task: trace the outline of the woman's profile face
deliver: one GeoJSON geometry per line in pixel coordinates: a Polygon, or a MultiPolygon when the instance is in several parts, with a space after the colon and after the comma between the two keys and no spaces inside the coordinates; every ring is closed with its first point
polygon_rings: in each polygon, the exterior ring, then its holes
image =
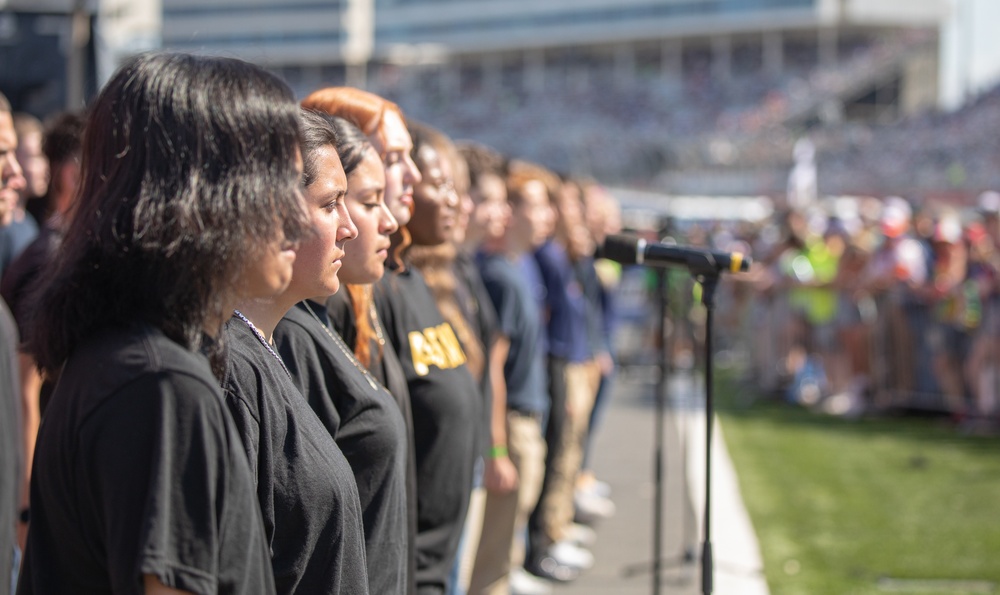
{"type": "Polygon", "coordinates": [[[311,234],[302,241],[295,261],[292,282],[288,289],[297,300],[312,298],[322,301],[340,289],[339,273],[345,252],[345,243],[358,235],[346,207],[347,180],[335,147],[328,145],[318,149],[314,157],[316,172],[314,181],[304,190],[306,208],[311,224],[311,234]]]}
{"type": "Polygon", "coordinates": [[[414,186],[420,182],[421,176],[420,172],[410,156],[412,148],[412,140],[402,118],[396,111],[386,110],[379,128],[380,135],[373,135],[370,140],[383,161],[386,181],[385,202],[400,226],[406,225],[410,219],[413,207],[413,198],[414,186]]]}
{"type": "Polygon", "coordinates": [[[374,148],[369,148],[361,161],[347,179],[346,205],[351,218],[357,229],[357,236],[347,247],[339,277],[342,282],[354,284],[371,284],[382,278],[390,244],[390,235],[398,229],[398,224],[386,204],[384,197],[386,184],[384,167],[374,148]]]}
{"type": "Polygon", "coordinates": [[[418,245],[439,245],[451,239],[458,215],[459,199],[453,181],[450,161],[444,158],[431,145],[425,145],[418,151],[417,158],[422,177],[414,191],[414,212],[408,227],[414,243],[418,245]]]}

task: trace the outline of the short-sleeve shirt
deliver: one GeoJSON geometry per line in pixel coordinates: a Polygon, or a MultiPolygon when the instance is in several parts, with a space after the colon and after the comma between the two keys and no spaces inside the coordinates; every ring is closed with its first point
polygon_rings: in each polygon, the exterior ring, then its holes
{"type": "MultiPolygon", "coordinates": [[[[416,542],[417,508],[416,465],[414,442],[413,420],[408,387],[404,373],[393,345],[383,336],[380,343],[377,332],[370,342],[370,361],[368,369],[378,382],[390,392],[402,415],[406,429],[407,443],[406,478],[407,528],[408,553],[407,592],[412,595],[416,593],[416,542]]],[[[357,339],[356,321],[353,302],[350,293],[343,288],[327,300],[327,311],[331,326],[344,340],[348,346],[354,346],[357,339]]]]}
{"type": "Polygon", "coordinates": [[[442,317],[420,272],[411,268],[404,272],[387,274],[375,289],[376,306],[386,334],[397,350],[408,384],[413,416],[418,496],[417,555],[417,590],[422,593],[444,592],[456,555],[471,492],[474,462],[478,454],[478,434],[481,399],[477,385],[465,363],[466,357],[453,329],[442,317]]]}
{"type": "Polygon", "coordinates": [[[166,586],[195,593],[275,593],[262,522],[246,457],[205,356],[189,351],[148,326],[100,333],[78,348],[68,360],[39,431],[31,489],[32,517],[18,591],[22,594],[143,593],[143,574],[154,574],[166,586]]]}
{"type": "Polygon", "coordinates": [[[565,250],[555,241],[549,240],[535,251],[535,256],[544,286],[544,294],[546,298],[546,317],[547,343],[550,356],[565,359],[572,362],[582,362],[592,357],[590,351],[586,333],[586,305],[581,285],[576,279],[572,265],[565,250]]]}
{"type": "Polygon", "coordinates": [[[362,519],[357,489],[352,471],[342,452],[294,384],[276,354],[272,355],[250,327],[236,317],[226,323],[224,334],[228,348],[227,369],[223,386],[227,401],[253,472],[278,594],[368,594],[362,519]]]}
{"type": "Polygon", "coordinates": [[[300,301],[278,324],[274,333],[275,345],[290,371],[293,380],[345,455],[354,473],[363,517],[370,593],[403,595],[406,591],[408,547],[406,490],[405,483],[408,440],[403,417],[391,394],[372,377],[350,353],[346,344],[328,325],[325,305],[300,301]]]}
{"type": "Polygon", "coordinates": [[[545,366],[545,353],[541,351],[539,337],[543,332],[538,304],[525,278],[523,267],[537,266],[531,256],[524,256],[514,262],[504,255],[481,252],[477,257],[485,287],[497,313],[501,331],[509,338],[510,347],[504,369],[507,391],[507,408],[525,413],[544,414],[548,407],[547,380],[545,366]]]}
{"type": "MultiPolygon", "coordinates": [[[[473,257],[459,250],[453,264],[453,270],[456,278],[455,299],[470,329],[478,339],[487,360],[491,348],[501,334],[496,312],[484,284],[473,257]]],[[[482,398],[481,415],[479,434],[481,452],[485,455],[492,445],[490,432],[493,395],[493,389],[488,360],[478,384],[482,398]]]]}

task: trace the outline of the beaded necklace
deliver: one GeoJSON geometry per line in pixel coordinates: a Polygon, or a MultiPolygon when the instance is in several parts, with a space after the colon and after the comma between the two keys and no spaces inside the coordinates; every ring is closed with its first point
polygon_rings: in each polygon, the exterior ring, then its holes
{"type": "Polygon", "coordinates": [[[291,380],[291,374],[278,353],[271,347],[262,333],[249,319],[238,310],[234,310],[234,315],[244,322],[249,327],[260,342],[267,350],[271,355],[275,357],[287,375],[291,380]]]}
{"type": "Polygon", "coordinates": [[[365,367],[360,364],[360,363],[350,351],[347,347],[342,338],[337,334],[332,332],[329,328],[318,316],[312,309],[307,300],[304,304],[306,310],[330,338],[332,342],[336,345],[345,356],[362,374],[365,379],[373,390],[378,391],[378,384],[365,367]]]}

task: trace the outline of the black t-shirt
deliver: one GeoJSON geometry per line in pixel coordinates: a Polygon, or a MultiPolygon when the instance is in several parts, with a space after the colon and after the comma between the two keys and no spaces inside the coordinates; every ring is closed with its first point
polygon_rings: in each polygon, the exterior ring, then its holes
{"type": "MultiPolygon", "coordinates": [[[[411,595],[416,594],[416,544],[417,510],[416,462],[415,455],[413,421],[407,382],[402,367],[391,343],[380,345],[376,335],[370,342],[371,361],[368,369],[381,385],[388,389],[399,408],[405,424],[407,440],[406,462],[407,549],[409,553],[407,561],[407,593],[411,595]]],[[[335,329],[349,347],[356,343],[356,321],[351,297],[348,291],[341,290],[329,298],[326,305],[331,327],[335,329]]]]}
{"type": "Polygon", "coordinates": [[[345,455],[354,473],[363,517],[370,593],[402,595],[406,593],[408,549],[405,481],[408,438],[403,417],[391,394],[372,377],[350,353],[345,343],[328,325],[325,306],[314,302],[301,302],[286,314],[276,327],[274,334],[275,343],[290,372],[293,380],[345,455]]]}
{"type": "Polygon", "coordinates": [[[361,512],[354,477],[346,458],[297,388],[276,356],[269,352],[253,331],[241,319],[233,318],[226,323],[225,338],[229,349],[224,390],[226,399],[250,462],[271,554],[271,561],[278,593],[335,594],[355,595],[368,593],[361,512]]]}
{"type": "Polygon", "coordinates": [[[537,266],[532,257],[525,255],[515,263],[502,254],[480,253],[477,257],[486,289],[496,309],[502,332],[509,338],[510,347],[504,369],[504,373],[507,386],[507,408],[525,413],[544,413],[548,408],[547,377],[545,367],[545,357],[539,337],[544,332],[541,313],[531,288],[526,281],[526,275],[522,267],[537,266]]]}
{"type": "Polygon", "coordinates": [[[106,332],[79,346],[64,368],[38,435],[31,484],[32,516],[18,594],[143,593],[143,574],[154,574],[168,587],[199,593],[275,593],[263,527],[245,454],[206,358],[185,349],[148,326],[106,332]]]}
{"type": "MultiPolygon", "coordinates": [[[[4,301],[0,298],[0,560],[7,561],[13,554],[15,543],[15,519],[19,507],[23,450],[21,439],[21,406],[16,357],[17,330],[4,301]]],[[[0,595],[10,594],[11,574],[11,565],[3,562],[0,566],[0,595]]]]}
{"type": "Polygon", "coordinates": [[[387,337],[396,348],[407,379],[413,415],[418,497],[417,556],[417,590],[422,593],[444,593],[448,584],[448,577],[455,559],[471,492],[473,465],[478,453],[477,439],[481,402],[477,385],[465,365],[466,357],[451,325],[444,321],[420,273],[412,268],[403,273],[386,275],[376,287],[375,303],[387,337]]]}
{"type": "Polygon", "coordinates": [[[491,446],[491,419],[493,396],[493,390],[490,376],[488,359],[490,350],[502,332],[500,328],[495,308],[485,287],[480,273],[472,257],[459,250],[453,264],[453,270],[457,280],[455,297],[464,317],[482,345],[485,359],[484,370],[479,385],[482,398],[481,425],[478,433],[481,452],[486,453],[491,446]]]}

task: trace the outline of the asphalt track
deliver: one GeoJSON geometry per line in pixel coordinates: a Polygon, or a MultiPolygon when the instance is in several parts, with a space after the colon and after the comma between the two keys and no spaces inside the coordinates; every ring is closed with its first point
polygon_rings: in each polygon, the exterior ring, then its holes
{"type": "MultiPolygon", "coordinates": [[[[656,410],[655,369],[634,368],[619,374],[596,444],[593,466],[598,477],[611,485],[617,513],[595,525],[599,540],[592,549],[597,563],[572,583],[556,586],[556,594],[591,595],[634,595],[655,593],[652,560],[654,537],[654,467],[656,410]]],[[[687,374],[679,374],[670,381],[664,419],[664,486],[661,565],[659,594],[696,595],[703,593],[701,560],[705,471],[705,424],[703,384],[687,374]]],[[[717,423],[713,432],[711,540],[714,552],[713,593],[724,595],[768,595],[757,540],[740,497],[735,475],[717,423]]]]}

